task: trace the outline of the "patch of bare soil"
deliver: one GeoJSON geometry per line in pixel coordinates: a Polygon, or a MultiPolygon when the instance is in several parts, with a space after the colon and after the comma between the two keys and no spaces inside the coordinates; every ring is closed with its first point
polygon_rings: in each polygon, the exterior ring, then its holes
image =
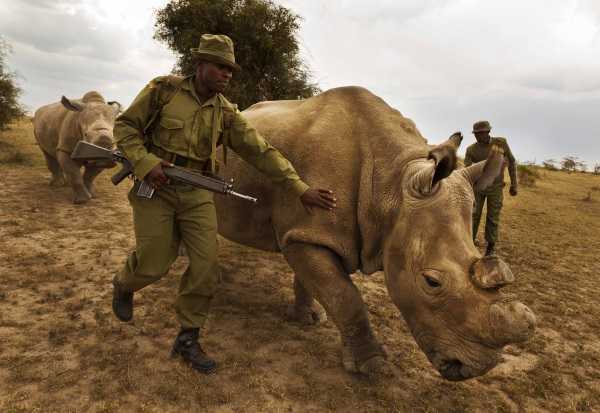
{"type": "Polygon", "coordinates": [[[48,185],[49,175],[33,142],[29,123],[22,122],[12,131],[0,135],[0,141],[20,154],[0,161],[0,411],[216,411],[288,411],[513,412],[600,411],[600,325],[599,292],[600,203],[580,201],[590,188],[600,183],[599,177],[581,174],[545,173],[533,188],[524,188],[517,198],[505,197],[499,251],[518,278],[510,291],[519,294],[538,316],[540,329],[530,342],[506,348],[505,362],[483,377],[458,384],[442,380],[419,350],[400,315],[387,296],[382,274],[353,276],[367,304],[375,333],[385,346],[397,377],[383,381],[370,381],[346,373],[341,366],[338,332],[330,321],[313,328],[286,322],[283,313],[292,296],[292,272],[281,256],[254,250],[220,239],[220,260],[223,277],[202,344],[221,363],[217,375],[204,376],[169,358],[170,346],[178,328],[173,307],[178,280],[187,262],[180,257],[168,277],[136,294],[135,319],[129,323],[118,322],[111,313],[111,280],[134,245],[130,210],[126,199],[127,183],[114,188],[109,180],[111,170],[98,178],[98,197],[82,207],[71,204],[71,188],[51,189],[48,185]]]}

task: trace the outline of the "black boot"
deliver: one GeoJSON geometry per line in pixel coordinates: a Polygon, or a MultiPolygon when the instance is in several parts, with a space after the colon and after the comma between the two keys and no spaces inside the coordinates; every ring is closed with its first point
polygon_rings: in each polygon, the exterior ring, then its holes
{"type": "Polygon", "coordinates": [[[192,329],[181,329],[175,340],[171,353],[171,357],[181,356],[186,363],[190,364],[193,369],[205,374],[209,374],[216,371],[217,365],[215,361],[208,357],[206,353],[202,349],[198,341],[199,331],[197,327],[192,329]]]}
{"type": "Polygon", "coordinates": [[[496,254],[495,247],[495,243],[488,242],[487,245],[486,249],[485,256],[495,256],[496,254]]]}
{"type": "Polygon", "coordinates": [[[133,316],[133,292],[126,291],[120,286],[116,280],[113,280],[113,296],[112,305],[113,311],[116,317],[120,320],[125,322],[131,320],[133,316]]]}

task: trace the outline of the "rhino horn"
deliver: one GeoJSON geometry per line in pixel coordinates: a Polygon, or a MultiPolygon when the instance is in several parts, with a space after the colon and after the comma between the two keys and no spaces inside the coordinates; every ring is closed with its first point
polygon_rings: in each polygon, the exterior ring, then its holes
{"type": "Polygon", "coordinates": [[[438,182],[447,177],[456,169],[457,161],[456,152],[463,138],[461,132],[455,132],[449,139],[442,143],[433,147],[429,152],[428,159],[434,161],[432,163],[415,174],[412,179],[413,188],[420,193],[425,195],[429,194],[438,182]]]}
{"type": "Polygon", "coordinates": [[[471,268],[471,279],[476,286],[483,289],[499,288],[514,282],[515,278],[512,272],[506,263],[497,257],[491,256],[486,256],[476,261],[471,268]]]}
{"type": "Polygon", "coordinates": [[[71,99],[69,99],[63,95],[61,99],[61,102],[63,106],[67,109],[71,111],[80,112],[84,110],[85,104],[79,100],[71,99]]]}
{"type": "Polygon", "coordinates": [[[461,170],[461,172],[474,187],[476,191],[481,191],[483,190],[493,183],[496,178],[501,172],[504,159],[503,158],[504,152],[498,145],[493,145],[487,159],[472,165],[461,170]]]}
{"type": "Polygon", "coordinates": [[[536,325],[536,318],[532,310],[522,303],[517,301],[511,301],[509,302],[502,302],[493,304],[489,309],[490,325],[492,330],[491,345],[501,347],[507,344],[522,342],[527,340],[533,335],[536,325]]]}

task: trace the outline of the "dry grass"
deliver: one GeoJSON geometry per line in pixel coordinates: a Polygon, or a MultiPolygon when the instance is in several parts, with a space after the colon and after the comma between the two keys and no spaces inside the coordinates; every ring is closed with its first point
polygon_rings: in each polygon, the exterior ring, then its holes
{"type": "Polygon", "coordinates": [[[291,296],[291,272],[280,255],[262,253],[222,240],[220,252],[223,280],[209,321],[204,346],[222,365],[217,375],[204,377],[167,357],[177,327],[172,304],[184,260],[178,261],[169,277],[137,294],[135,321],[123,324],[115,321],[110,309],[110,281],[133,245],[130,211],[125,196],[127,185],[112,187],[106,173],[99,178],[99,197],[86,206],[72,206],[68,187],[52,192],[48,186],[49,174],[31,136],[30,126],[25,122],[0,137],[0,143],[9,144],[31,159],[31,165],[0,163],[0,345],[0,411],[96,411],[235,411],[516,412],[600,412],[600,308],[597,304],[600,291],[598,252],[600,248],[600,203],[582,201],[591,188],[599,185],[598,176],[547,171],[535,187],[522,188],[517,198],[505,197],[499,254],[507,260],[518,279],[511,288],[539,315],[539,330],[531,342],[506,348],[505,362],[484,377],[461,383],[448,383],[438,377],[416,345],[400,315],[387,296],[381,274],[354,277],[368,306],[374,331],[388,350],[397,378],[385,383],[371,382],[346,374],[341,367],[337,331],[330,321],[319,327],[307,328],[285,322],[282,313],[291,296]]]}

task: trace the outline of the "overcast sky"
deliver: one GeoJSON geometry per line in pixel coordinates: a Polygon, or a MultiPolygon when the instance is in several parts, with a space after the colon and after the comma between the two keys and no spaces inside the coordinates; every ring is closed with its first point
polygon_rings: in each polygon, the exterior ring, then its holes
{"type": "MultiPolygon", "coordinates": [[[[312,0],[278,0],[304,18],[299,36],[303,55],[322,90],[345,85],[358,85],[368,88],[413,120],[430,142],[438,142],[456,130],[461,130],[466,138],[462,150],[474,140],[470,132],[474,120],[487,119],[493,124],[492,136],[506,136],[518,160],[529,161],[575,155],[592,165],[600,161],[600,0],[312,0]]],[[[127,105],[148,80],[172,70],[175,58],[166,47],[153,40],[154,10],[166,4],[165,0],[3,0],[0,15],[0,35],[12,45],[13,51],[8,60],[11,69],[18,71],[20,85],[24,91],[22,100],[31,111],[62,96],[79,97],[88,90],[97,89],[109,100],[116,99],[127,105]]]]}

